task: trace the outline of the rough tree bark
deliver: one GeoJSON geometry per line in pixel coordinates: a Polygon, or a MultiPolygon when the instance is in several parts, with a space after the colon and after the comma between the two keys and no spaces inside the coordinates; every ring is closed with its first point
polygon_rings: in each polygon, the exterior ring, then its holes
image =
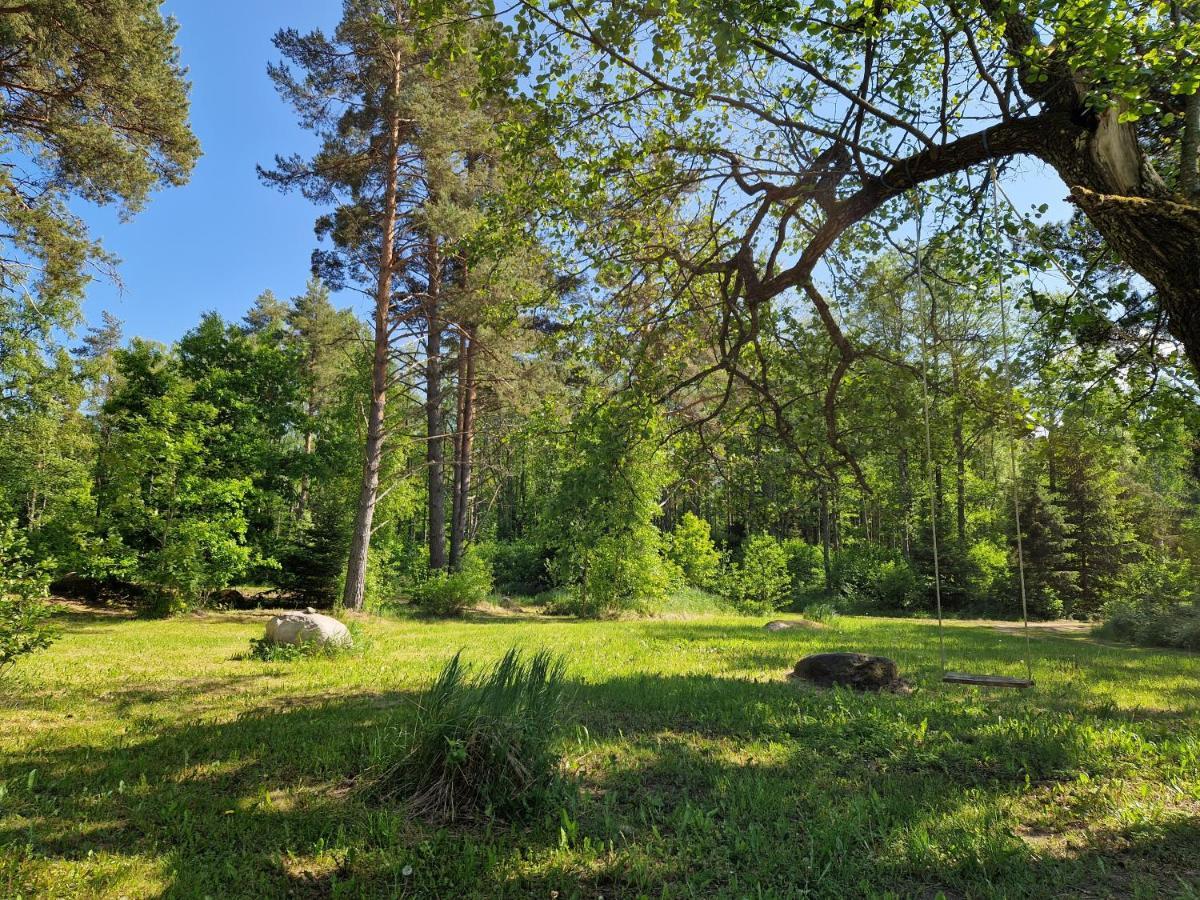
{"type": "MultiPolygon", "coordinates": [[[[368,414],[363,471],[343,594],[343,605],[351,610],[363,607],[369,549],[376,506],[386,433],[385,422],[387,391],[389,380],[389,313],[391,300],[397,215],[398,177],[401,125],[401,116],[398,107],[389,113],[383,216],[375,296],[371,402],[368,414]]],[[[401,61],[398,52],[393,58],[392,79],[389,95],[394,104],[400,90],[401,61]]]]}
{"type": "Polygon", "coordinates": [[[444,323],[439,309],[441,272],[440,249],[436,240],[431,237],[428,253],[428,266],[429,274],[426,339],[426,395],[425,399],[428,537],[429,564],[432,571],[446,568],[446,539],[444,465],[445,448],[442,355],[444,323]]]}
{"type": "Polygon", "coordinates": [[[460,398],[454,467],[454,488],[452,502],[450,565],[455,570],[460,569],[468,539],[469,515],[472,479],[477,387],[476,380],[476,366],[477,348],[474,326],[464,326],[460,350],[459,381],[460,398]]]}

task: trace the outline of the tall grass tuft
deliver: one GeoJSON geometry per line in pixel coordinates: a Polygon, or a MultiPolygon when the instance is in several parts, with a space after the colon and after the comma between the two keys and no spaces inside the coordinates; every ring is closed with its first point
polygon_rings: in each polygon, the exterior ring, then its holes
{"type": "Polygon", "coordinates": [[[559,758],[552,748],[563,721],[567,701],[564,663],[561,658],[541,650],[527,659],[514,647],[492,668],[473,679],[457,653],[419,701],[415,719],[406,730],[382,734],[371,747],[372,765],[367,791],[380,798],[403,802],[415,816],[439,823],[493,819],[516,820],[538,812],[554,794],[559,782],[559,758]]]}

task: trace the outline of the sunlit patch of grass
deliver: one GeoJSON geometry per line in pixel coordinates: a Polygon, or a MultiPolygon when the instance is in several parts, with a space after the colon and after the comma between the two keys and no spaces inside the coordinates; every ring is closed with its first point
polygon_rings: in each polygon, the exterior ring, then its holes
{"type": "MultiPolygon", "coordinates": [[[[728,616],[588,622],[516,614],[434,622],[366,617],[356,620],[372,644],[370,653],[292,663],[237,659],[270,613],[213,614],[161,621],[74,614],[64,616],[62,641],[20,665],[0,702],[0,895],[83,897],[452,896],[797,896],[802,894],[968,896],[1189,896],[1200,856],[1200,656],[1095,643],[1082,634],[1031,634],[1036,689],[1022,694],[941,685],[936,628],[930,622],[839,617],[826,629],[764,632],[765,619],[728,616]],[[351,788],[351,778],[369,765],[371,740],[412,725],[418,699],[457,649],[483,670],[513,647],[564,652],[574,691],[570,726],[551,743],[579,790],[522,824],[441,829],[351,788]],[[800,656],[825,650],[855,650],[892,656],[917,689],[909,698],[799,689],[784,677],[800,656]]],[[[944,632],[951,667],[1006,673],[1023,669],[1024,638],[989,625],[954,622],[944,632]]]]}

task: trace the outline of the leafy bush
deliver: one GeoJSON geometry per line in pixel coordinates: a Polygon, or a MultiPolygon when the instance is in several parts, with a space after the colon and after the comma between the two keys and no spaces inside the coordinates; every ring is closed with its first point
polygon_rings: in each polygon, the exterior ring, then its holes
{"type": "Polygon", "coordinates": [[[908,561],[897,552],[872,544],[858,544],[837,551],[832,564],[832,581],[844,605],[851,609],[874,610],[906,610],[918,605],[925,599],[925,592],[919,578],[908,561]]]}
{"type": "Polygon", "coordinates": [[[492,669],[472,681],[458,653],[449,661],[433,684],[418,701],[414,723],[402,732],[386,731],[372,743],[368,785],[371,795],[404,802],[412,813],[435,822],[475,821],[495,818],[508,820],[521,819],[544,808],[559,782],[559,758],[552,747],[561,728],[566,702],[565,668],[561,659],[541,650],[526,661],[519,650],[510,649],[492,669]]]}
{"type": "Polygon", "coordinates": [[[642,534],[604,536],[595,545],[577,554],[576,559],[584,566],[576,596],[575,614],[588,617],[609,616],[624,611],[646,611],[661,603],[667,594],[670,583],[670,574],[658,549],[659,535],[654,526],[644,526],[634,529],[642,534]]]}
{"type": "Polygon", "coordinates": [[[528,596],[539,594],[551,588],[550,565],[553,555],[552,550],[532,540],[494,543],[480,548],[480,552],[491,561],[496,587],[502,592],[528,596]]]}
{"type": "Polygon", "coordinates": [[[426,614],[436,616],[451,616],[459,614],[465,609],[485,601],[493,591],[492,571],[489,561],[473,548],[465,554],[460,570],[450,572],[439,570],[432,573],[413,590],[412,604],[426,614]]]}
{"type": "Polygon", "coordinates": [[[838,612],[834,604],[827,602],[817,602],[810,604],[804,608],[803,614],[805,618],[817,622],[827,623],[835,621],[838,616],[838,612]]]}
{"type": "Polygon", "coordinates": [[[711,537],[711,527],[707,521],[689,511],[684,513],[667,540],[665,547],[665,556],[679,568],[686,583],[691,586],[703,588],[712,585],[719,573],[721,557],[711,537]]]}
{"type": "Polygon", "coordinates": [[[0,522],[0,676],[4,675],[21,657],[45,648],[53,642],[57,632],[48,624],[49,608],[44,601],[49,580],[44,567],[31,562],[24,538],[12,522],[0,522]]]}
{"type": "MultiPolygon", "coordinates": [[[[1051,620],[1061,618],[1065,611],[1065,605],[1062,599],[1052,587],[1045,584],[1037,585],[1032,588],[1027,584],[1026,605],[1030,619],[1051,620]]],[[[1013,589],[1015,598],[1011,607],[1007,603],[1001,612],[1007,616],[1017,610],[1015,604],[1019,604],[1019,586],[1013,589]]]]}
{"type": "Polygon", "coordinates": [[[728,568],[725,579],[725,595],[741,611],[749,614],[768,612],[780,609],[788,602],[791,583],[791,578],[788,569],[788,558],[783,548],[775,538],[766,534],[758,534],[750,536],[742,547],[742,560],[728,568]]]}
{"type": "Polygon", "coordinates": [[[797,595],[805,589],[817,584],[823,580],[824,565],[821,547],[809,543],[800,538],[792,538],[781,542],[787,558],[787,563],[793,591],[797,595]]]}
{"type": "MultiPolygon", "coordinates": [[[[941,596],[944,609],[984,616],[1019,614],[1019,609],[1013,602],[1015,591],[1015,570],[1010,567],[1009,549],[1001,543],[987,539],[973,541],[960,539],[951,534],[940,541],[941,596]]],[[[921,569],[930,574],[930,586],[924,597],[926,609],[933,610],[932,574],[933,570],[932,552],[927,545],[919,545],[914,551],[921,569]]]]}
{"type": "Polygon", "coordinates": [[[1188,562],[1164,556],[1151,556],[1127,568],[1121,589],[1124,596],[1106,603],[1102,611],[1104,623],[1099,632],[1109,637],[1147,645],[1200,650],[1200,599],[1195,577],[1188,562]]]}

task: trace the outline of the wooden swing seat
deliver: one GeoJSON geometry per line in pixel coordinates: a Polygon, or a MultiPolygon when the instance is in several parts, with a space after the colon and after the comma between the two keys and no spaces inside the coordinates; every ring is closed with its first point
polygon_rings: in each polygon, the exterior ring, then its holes
{"type": "Polygon", "coordinates": [[[958,672],[946,672],[943,676],[943,682],[955,684],[991,687],[1026,689],[1034,686],[1034,680],[1026,678],[992,675],[962,673],[958,672]]]}

